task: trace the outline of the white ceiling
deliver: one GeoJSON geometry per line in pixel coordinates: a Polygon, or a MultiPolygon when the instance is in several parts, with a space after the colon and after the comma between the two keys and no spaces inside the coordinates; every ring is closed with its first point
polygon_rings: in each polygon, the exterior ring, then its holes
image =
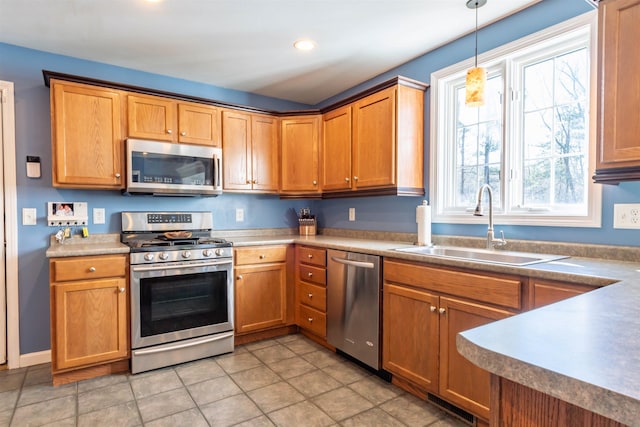
{"type": "MultiPolygon", "coordinates": [[[[165,0],[155,3],[138,0],[0,0],[0,41],[11,44],[209,84],[313,105],[472,31],[475,25],[475,12],[465,6],[466,0],[165,0]],[[301,53],[291,46],[298,38],[312,38],[317,44],[316,50],[301,53]]],[[[488,0],[487,5],[479,9],[479,26],[499,19],[541,0],[488,0]]]]}

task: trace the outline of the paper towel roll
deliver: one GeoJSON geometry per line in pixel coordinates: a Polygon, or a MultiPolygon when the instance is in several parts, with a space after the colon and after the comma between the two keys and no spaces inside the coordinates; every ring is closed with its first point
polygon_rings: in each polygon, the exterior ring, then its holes
{"type": "Polygon", "coordinates": [[[431,245],[431,208],[425,199],[421,205],[417,206],[416,210],[416,214],[417,232],[418,236],[417,245],[423,246],[427,246],[431,245]]]}

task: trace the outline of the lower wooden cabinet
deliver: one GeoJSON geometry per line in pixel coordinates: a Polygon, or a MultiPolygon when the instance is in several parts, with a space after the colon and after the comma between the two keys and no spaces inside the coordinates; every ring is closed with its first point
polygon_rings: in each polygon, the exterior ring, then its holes
{"type": "Polygon", "coordinates": [[[299,245],[296,248],[295,274],[296,288],[296,322],[300,328],[323,341],[326,340],[326,249],[299,245]]]}
{"type": "Polygon", "coordinates": [[[288,302],[291,293],[288,289],[287,270],[287,254],[289,249],[287,245],[278,245],[274,246],[260,246],[234,249],[235,261],[235,285],[234,289],[235,309],[235,333],[241,334],[263,330],[287,325],[292,318],[290,306],[288,302]]]}
{"type": "Polygon", "coordinates": [[[385,259],[384,267],[383,304],[383,369],[415,386],[422,394],[432,393],[485,420],[489,420],[490,388],[490,376],[488,372],[476,366],[459,354],[456,348],[456,335],[460,332],[515,314],[522,303],[522,282],[516,277],[497,277],[471,272],[462,272],[385,259]],[[494,298],[506,307],[498,307],[482,302],[494,298]],[[494,294],[498,289],[502,289],[499,295],[494,294]]]}
{"type": "Polygon", "coordinates": [[[534,279],[530,279],[530,304],[531,308],[536,308],[566,299],[575,296],[588,292],[597,288],[599,286],[594,286],[574,283],[534,279]]]}
{"type": "Polygon", "coordinates": [[[121,367],[128,367],[129,347],[129,303],[128,280],[128,255],[106,255],[100,256],[57,258],[50,260],[51,329],[52,355],[52,369],[55,385],[99,375],[115,371],[111,369],[101,370],[95,366],[120,360],[126,361],[121,367]],[[84,374],[74,374],[68,372],[85,368],[84,374]]]}

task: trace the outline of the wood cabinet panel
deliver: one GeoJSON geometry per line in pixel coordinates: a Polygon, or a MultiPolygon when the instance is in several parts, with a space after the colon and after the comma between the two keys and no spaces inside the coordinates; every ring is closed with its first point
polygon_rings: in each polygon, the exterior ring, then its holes
{"type": "Polygon", "coordinates": [[[299,326],[321,337],[326,338],[326,313],[305,305],[300,305],[299,309],[300,315],[299,326]]]}
{"type": "Polygon", "coordinates": [[[595,289],[598,287],[571,283],[533,279],[530,282],[530,304],[532,308],[536,308],[566,299],[595,289]]]}
{"type": "Polygon", "coordinates": [[[287,294],[286,277],[286,262],[248,266],[239,266],[235,268],[235,329],[237,333],[244,333],[279,326],[286,325],[286,298],[287,294]]]}
{"type": "Polygon", "coordinates": [[[279,150],[279,123],[277,118],[259,115],[252,116],[251,129],[252,140],[251,149],[251,160],[252,182],[253,190],[264,192],[277,192],[279,188],[280,169],[279,150]]]}
{"type": "Polygon", "coordinates": [[[317,267],[309,265],[299,265],[298,269],[300,280],[322,285],[326,285],[326,269],[322,267],[317,267]]]}
{"type": "Polygon", "coordinates": [[[489,419],[490,391],[490,373],[478,367],[458,353],[456,346],[456,336],[460,332],[511,316],[514,313],[466,301],[444,297],[440,297],[439,307],[442,311],[440,319],[440,363],[439,392],[442,397],[459,406],[485,419],[489,419]]]}
{"type": "Polygon", "coordinates": [[[91,280],[52,285],[53,319],[55,323],[54,350],[55,354],[53,370],[61,370],[110,361],[128,356],[128,335],[127,312],[128,302],[127,282],[124,278],[91,280]]]}
{"type": "Polygon", "coordinates": [[[242,265],[281,262],[285,262],[287,259],[287,247],[284,245],[276,245],[272,246],[259,246],[238,248],[234,249],[234,259],[235,265],[242,265]]]}
{"type": "Polygon", "coordinates": [[[223,128],[222,138],[223,142],[223,185],[225,190],[251,190],[251,184],[251,117],[249,114],[230,111],[224,111],[222,116],[223,128]]]}
{"type": "Polygon", "coordinates": [[[177,120],[176,115],[176,101],[174,100],[155,96],[133,95],[128,95],[127,99],[128,109],[128,135],[135,138],[170,141],[174,141],[176,131],[175,124],[177,120]]]}
{"type": "Polygon", "coordinates": [[[200,104],[179,102],[177,106],[178,108],[178,142],[183,143],[221,147],[220,134],[221,136],[221,114],[219,108],[200,104]]]}
{"type": "Polygon", "coordinates": [[[630,179],[640,180],[640,121],[637,114],[637,107],[640,103],[640,53],[636,45],[640,37],[640,28],[637,24],[640,20],[640,0],[610,0],[599,3],[599,38],[598,42],[599,52],[599,82],[598,133],[599,141],[595,182],[614,183],[630,179]]]}
{"type": "Polygon", "coordinates": [[[298,284],[298,292],[299,298],[298,303],[303,304],[316,309],[322,312],[326,312],[326,287],[300,281],[298,284]]]}
{"type": "Polygon", "coordinates": [[[281,193],[306,194],[320,193],[319,178],[319,152],[320,118],[319,114],[310,116],[290,117],[281,120],[281,193]]]}
{"type": "Polygon", "coordinates": [[[351,104],[337,109],[323,115],[322,148],[322,175],[321,186],[323,191],[338,190],[350,190],[352,186],[352,155],[351,151],[352,129],[352,109],[351,104]]]}
{"type": "Polygon", "coordinates": [[[53,187],[105,189],[124,189],[123,125],[121,119],[123,111],[120,91],[74,83],[52,80],[51,87],[52,162],[53,187]]]}
{"type": "Polygon", "coordinates": [[[383,368],[410,381],[427,390],[434,392],[438,392],[438,314],[436,310],[438,305],[438,297],[433,294],[387,283],[385,281],[383,289],[383,341],[382,345],[383,361],[383,368]]]}
{"type": "Polygon", "coordinates": [[[296,245],[296,266],[295,270],[296,290],[296,322],[298,326],[320,337],[319,342],[325,343],[326,333],[326,249],[300,245],[296,245]]]}

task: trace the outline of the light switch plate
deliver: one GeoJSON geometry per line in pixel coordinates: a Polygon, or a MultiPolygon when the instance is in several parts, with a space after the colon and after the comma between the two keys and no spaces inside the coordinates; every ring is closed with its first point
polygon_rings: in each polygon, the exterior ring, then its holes
{"type": "Polygon", "coordinates": [[[23,208],[22,211],[22,224],[25,225],[36,225],[37,223],[37,212],[36,208],[23,208]]]}
{"type": "Polygon", "coordinates": [[[348,217],[349,221],[355,221],[355,208],[349,208],[349,212],[348,217]]]}
{"type": "Polygon", "coordinates": [[[93,208],[93,224],[105,224],[105,208],[93,208]]]}
{"type": "Polygon", "coordinates": [[[243,222],[244,220],[244,209],[242,208],[236,208],[236,222],[243,222]]]}

